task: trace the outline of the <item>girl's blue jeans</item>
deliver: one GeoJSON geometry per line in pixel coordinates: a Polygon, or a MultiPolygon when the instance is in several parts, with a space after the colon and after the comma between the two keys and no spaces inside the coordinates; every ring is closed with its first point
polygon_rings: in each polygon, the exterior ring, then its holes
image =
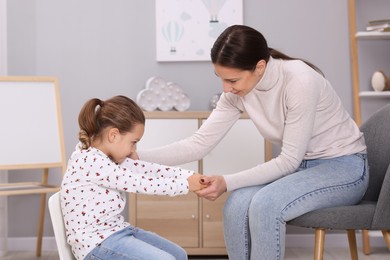
{"type": "Polygon", "coordinates": [[[225,242],[230,260],[253,260],[257,259],[264,260],[277,260],[284,259],[285,247],[286,222],[306,213],[321,208],[356,204],[361,200],[368,186],[369,175],[366,154],[356,154],[329,159],[304,160],[296,172],[266,185],[247,187],[232,192],[225,205],[223,214],[225,242]]]}
{"type": "Polygon", "coordinates": [[[150,260],[154,259],[165,260],[187,260],[188,258],[185,250],[172,242],[152,232],[147,231],[131,226],[130,226],[111,235],[98,246],[93,249],[87,256],[85,259],[106,260],[110,259],[121,260],[150,260]]]}

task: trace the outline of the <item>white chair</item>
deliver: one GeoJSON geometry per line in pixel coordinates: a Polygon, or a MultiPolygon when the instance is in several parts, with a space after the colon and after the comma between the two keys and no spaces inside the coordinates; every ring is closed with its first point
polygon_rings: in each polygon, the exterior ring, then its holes
{"type": "Polygon", "coordinates": [[[60,192],[57,192],[51,196],[48,201],[48,206],[53,227],[56,242],[60,259],[61,260],[71,260],[75,259],[72,253],[70,245],[67,243],[66,239],[65,228],[60,201],[60,192]]]}

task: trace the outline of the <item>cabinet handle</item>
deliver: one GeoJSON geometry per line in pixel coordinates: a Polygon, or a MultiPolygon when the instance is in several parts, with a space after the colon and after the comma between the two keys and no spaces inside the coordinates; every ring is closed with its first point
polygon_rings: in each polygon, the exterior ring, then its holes
{"type": "Polygon", "coordinates": [[[205,219],[210,219],[210,215],[208,214],[207,213],[205,217],[207,218],[205,219]]]}
{"type": "Polygon", "coordinates": [[[196,219],[196,215],[194,214],[192,214],[191,217],[192,219],[196,219]]]}

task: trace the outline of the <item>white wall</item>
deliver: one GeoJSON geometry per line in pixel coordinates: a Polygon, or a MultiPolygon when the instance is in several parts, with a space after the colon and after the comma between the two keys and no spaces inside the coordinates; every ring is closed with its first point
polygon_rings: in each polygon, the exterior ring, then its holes
{"type": "MultiPolygon", "coordinates": [[[[6,0],[0,0],[0,76],[4,76],[7,75],[7,23],[6,0]]],[[[7,197],[0,197],[0,256],[6,255],[7,251],[7,247],[8,225],[8,220],[7,215],[8,217],[7,204],[7,197]]],[[[8,175],[7,171],[0,170],[0,183],[4,183],[8,182],[8,175]]]]}
{"type": "MultiPolygon", "coordinates": [[[[212,65],[208,62],[159,63],[155,61],[155,18],[154,1],[124,0],[107,1],[103,0],[28,0],[8,0],[8,69],[10,75],[47,75],[59,77],[67,157],[71,153],[76,143],[78,130],[77,117],[81,106],[88,99],[93,97],[106,98],[114,95],[121,94],[134,98],[144,86],[145,81],[151,76],[158,75],[182,85],[192,102],[190,110],[208,110],[211,96],[221,91],[220,81],[215,77],[212,65]]],[[[244,0],[244,23],[261,31],[268,40],[270,46],[278,49],[290,55],[307,59],[322,69],[326,76],[333,84],[348,111],[352,114],[352,94],[349,50],[347,1],[333,0],[322,1],[304,0],[283,1],[279,0],[244,0]]],[[[13,237],[34,236],[37,228],[29,224],[38,222],[39,196],[9,197],[9,235],[13,237]],[[30,221],[24,220],[27,214],[30,221]]],[[[16,172],[9,175],[11,181],[24,180],[34,174],[16,172]]],[[[45,228],[45,235],[52,235],[51,224],[47,220],[45,228]]],[[[60,173],[56,172],[50,181],[60,183],[60,173]]],[[[388,2],[387,0],[371,0],[372,5],[388,2]]]]}
{"type": "Polygon", "coordinates": [[[0,76],[1,76],[7,75],[7,55],[8,57],[7,48],[7,4],[6,0],[0,0],[0,76]]]}

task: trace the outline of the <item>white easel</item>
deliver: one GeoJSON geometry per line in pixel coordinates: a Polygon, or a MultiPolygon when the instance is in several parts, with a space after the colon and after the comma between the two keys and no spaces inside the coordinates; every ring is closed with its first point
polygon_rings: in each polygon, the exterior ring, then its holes
{"type": "Polygon", "coordinates": [[[4,196],[34,194],[41,194],[41,200],[40,215],[38,229],[36,255],[41,255],[46,199],[46,194],[55,192],[59,190],[59,185],[48,185],[48,179],[49,169],[56,168],[60,168],[63,174],[66,166],[62,120],[60,106],[60,100],[57,79],[49,77],[0,77],[0,117],[3,125],[0,129],[0,170],[15,170],[42,169],[43,171],[41,182],[5,183],[0,183],[0,196],[4,196]]]}

